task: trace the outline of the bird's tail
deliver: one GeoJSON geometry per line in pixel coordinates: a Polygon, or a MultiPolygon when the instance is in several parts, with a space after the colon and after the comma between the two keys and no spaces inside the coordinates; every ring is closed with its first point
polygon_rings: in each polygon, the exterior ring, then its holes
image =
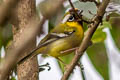
{"type": "Polygon", "coordinates": [[[22,63],[29,58],[31,58],[37,55],[43,51],[45,50],[43,49],[47,48],[45,46],[52,42],[56,41],[57,39],[58,41],[58,38],[54,38],[54,39],[49,40],[45,42],[42,44],[38,45],[38,47],[37,47],[30,52],[29,54],[20,60],[19,59],[18,64],[21,64],[22,63]]]}
{"type": "Polygon", "coordinates": [[[18,64],[20,64],[27,60],[28,58],[32,58],[36,56],[38,53],[38,49],[40,54],[40,52],[41,52],[38,47],[34,49],[29,53],[29,54],[20,60],[19,59],[18,64]]]}

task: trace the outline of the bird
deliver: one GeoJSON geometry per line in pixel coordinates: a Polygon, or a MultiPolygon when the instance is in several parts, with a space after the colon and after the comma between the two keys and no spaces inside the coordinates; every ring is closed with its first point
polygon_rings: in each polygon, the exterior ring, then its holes
{"type": "Polygon", "coordinates": [[[59,58],[59,57],[64,56],[71,53],[71,52],[75,51],[78,46],[80,46],[80,45],[82,41],[84,36],[83,23],[82,19],[80,18],[81,12],[79,9],[74,9],[76,10],[70,9],[68,12],[67,11],[63,17],[62,21],[57,25],[42,39],[37,47],[31,51],[28,55],[21,59],[18,63],[24,62],[27,59],[31,57],[33,57],[37,55],[42,53],[43,55],[43,53],[50,56],[54,57],[59,60],[62,61],[59,58]]]}

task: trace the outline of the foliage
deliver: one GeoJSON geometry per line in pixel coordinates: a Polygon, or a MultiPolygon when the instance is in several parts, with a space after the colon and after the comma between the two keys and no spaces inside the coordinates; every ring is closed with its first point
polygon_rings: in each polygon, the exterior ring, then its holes
{"type": "Polygon", "coordinates": [[[16,78],[14,77],[12,77],[11,80],[16,80],[16,78]]]}
{"type": "MultiPolygon", "coordinates": [[[[110,17],[109,21],[105,21],[106,17],[105,15],[104,19],[94,34],[91,41],[93,42],[92,46],[89,47],[86,52],[87,52],[88,55],[92,63],[96,70],[97,71],[98,71],[105,80],[109,80],[109,72],[108,67],[109,69],[108,62],[108,58],[104,42],[105,41],[107,36],[106,32],[104,32],[105,27],[106,28],[109,28],[110,32],[115,43],[117,47],[120,51],[120,31],[119,33],[120,27],[120,14],[118,14],[114,12],[113,12],[107,16],[111,16],[110,17]]],[[[86,20],[90,20],[93,16],[95,16],[97,8],[95,4],[92,2],[86,2],[86,3],[78,1],[75,1],[74,4],[75,7],[81,10],[83,10],[83,16],[86,20]]],[[[0,50],[2,46],[5,46],[6,47],[9,43],[10,40],[12,40],[12,29],[11,24],[7,24],[4,28],[2,27],[0,27],[0,50]]],[[[49,31],[54,28],[55,25],[59,23],[62,19],[62,17],[67,9],[70,8],[70,5],[66,5],[68,6],[62,6],[61,10],[54,17],[49,20],[48,27],[48,31],[49,31]]],[[[71,54],[61,57],[60,59],[66,63],[67,64],[69,64],[71,61],[74,55],[74,53],[71,53],[71,54]]],[[[63,72],[64,72],[65,66],[64,64],[58,61],[60,67],[63,72]]],[[[90,24],[84,23],[83,22],[83,26],[85,33],[88,28],[88,25],[90,24]]],[[[37,9],[38,13],[40,12],[39,6],[37,9]]],[[[13,76],[12,79],[12,80],[16,80],[13,76]]],[[[2,0],[0,0],[0,5],[2,2],[2,0]]],[[[119,4],[119,0],[115,0],[116,2],[118,1],[119,4]]],[[[111,0],[113,1],[115,1],[113,0],[111,0]]],[[[1,58],[0,60],[1,62],[1,58]]],[[[84,66],[84,63],[83,64],[84,66]]]]}
{"type": "MultiPolygon", "coordinates": [[[[107,58],[105,63],[106,63],[105,67],[104,64],[102,68],[99,68],[102,66],[102,64],[100,64],[101,66],[98,66],[100,61],[101,60],[97,60],[97,55],[101,55],[101,54],[97,54],[97,48],[95,52],[94,49],[96,48],[94,47],[91,48],[87,51],[89,54],[90,55],[88,55],[91,60],[93,63],[95,67],[98,71],[99,73],[100,71],[101,75],[104,75],[102,76],[108,79],[108,66],[107,65],[108,63],[107,58]],[[93,52],[94,50],[94,53],[95,54],[90,54],[91,53],[93,52]],[[107,73],[101,72],[105,70],[105,71],[107,73]],[[98,63],[96,62],[99,61],[98,63]],[[97,68],[96,66],[97,64],[97,68]]],[[[75,1],[77,2],[74,2],[75,7],[81,9],[79,10],[83,10],[83,15],[87,20],[91,19],[94,15],[92,15],[96,13],[96,7],[94,3],[86,2],[88,3],[80,3],[79,1],[75,1]],[[89,13],[88,10],[91,12],[93,13],[91,14],[89,13]],[[90,6],[87,6],[88,5],[90,6]]],[[[106,34],[107,33],[103,32],[104,27],[105,29],[107,25],[107,22],[103,22],[102,26],[101,24],[100,27],[100,28],[96,30],[96,31],[92,38],[92,42],[95,43],[99,44],[100,42],[104,42],[104,41],[106,38],[106,34]]],[[[69,64],[72,59],[74,55],[75,54],[71,54],[67,55],[63,57],[59,58],[67,64],[69,64]]],[[[55,21],[51,20],[49,22],[49,29],[54,28],[52,27],[56,24],[53,24],[54,22],[55,21]]],[[[58,62],[62,71],[64,72],[65,66],[63,63],[59,62],[58,62]]],[[[88,24],[84,23],[84,30],[86,31],[88,28],[88,24]]],[[[101,45],[97,45],[97,47],[101,47],[105,44],[101,45]]],[[[70,5],[68,5],[67,7],[66,5],[66,9],[70,7],[70,5]]],[[[104,53],[106,52],[102,53],[102,55],[106,55],[106,53],[104,53]]],[[[106,49],[104,48],[103,48],[104,50],[106,49]]],[[[54,18],[56,18],[55,16],[54,18]]],[[[108,56],[104,56],[106,57],[108,56]]]]}
{"type": "Polygon", "coordinates": [[[64,72],[67,64],[69,64],[74,56],[74,53],[73,53],[66,55],[59,58],[66,64],[61,63],[63,62],[58,61],[60,67],[62,71],[63,72],[64,72]]]}
{"type": "Polygon", "coordinates": [[[0,49],[3,45],[5,48],[11,39],[12,41],[12,25],[10,24],[8,24],[3,27],[1,27],[0,32],[0,49]]]}
{"type": "MultiPolygon", "coordinates": [[[[105,47],[104,40],[106,40],[107,35],[105,31],[104,33],[104,29],[107,28],[109,28],[114,39],[116,44],[119,45],[120,41],[119,31],[120,29],[119,29],[120,27],[113,27],[113,22],[112,24],[110,23],[114,21],[108,21],[104,20],[106,19],[106,16],[105,16],[103,21],[102,22],[99,26],[95,33],[94,34],[92,38],[93,45],[89,48],[87,50],[88,55],[90,59],[92,62],[92,63],[96,69],[102,76],[105,80],[109,80],[108,62],[108,59],[106,49],[105,47]]],[[[97,9],[95,4],[90,2],[83,3],[78,1],[75,1],[74,4],[75,7],[81,9],[79,10],[83,10],[83,16],[88,20],[90,20],[94,15],[95,17],[96,11],[97,9]],[[92,13],[89,13],[90,12],[92,13]]],[[[64,62],[68,64],[72,59],[74,55],[72,54],[70,54],[61,58],[64,62]]],[[[64,72],[64,63],[63,65],[60,61],[59,64],[63,72],[64,72]]],[[[88,24],[84,23],[83,25],[85,26],[83,27],[85,31],[88,29],[88,24]]],[[[70,8],[70,5],[69,5],[65,7],[65,9],[70,8]]],[[[55,25],[53,24],[51,25],[53,26],[49,25],[49,27],[52,27],[48,29],[50,29],[55,25]]],[[[50,20],[50,23],[54,22],[53,23],[54,23],[55,22],[50,20]]],[[[118,46],[119,47],[120,49],[120,46],[118,46]]],[[[83,64],[84,66],[84,63],[83,64]]]]}
{"type": "Polygon", "coordinates": [[[106,51],[106,49],[103,42],[98,43],[92,45],[92,46],[87,49],[87,53],[94,66],[99,73],[103,76],[104,80],[109,80],[109,76],[108,65],[108,59],[106,51]]]}
{"type": "Polygon", "coordinates": [[[109,15],[111,16],[110,21],[110,22],[112,26],[112,29],[110,31],[111,34],[115,43],[119,50],[120,50],[120,33],[119,35],[120,31],[119,33],[120,27],[120,14],[117,14],[113,13],[109,15]]]}
{"type": "Polygon", "coordinates": [[[103,42],[106,38],[106,33],[101,30],[102,29],[97,29],[92,38],[92,42],[95,43],[103,42]]]}

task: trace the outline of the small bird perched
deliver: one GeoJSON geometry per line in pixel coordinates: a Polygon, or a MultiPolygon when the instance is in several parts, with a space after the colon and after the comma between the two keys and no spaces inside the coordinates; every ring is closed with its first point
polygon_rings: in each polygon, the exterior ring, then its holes
{"type": "Polygon", "coordinates": [[[74,51],[76,48],[77,47],[79,46],[83,38],[84,34],[82,22],[82,18],[81,20],[78,15],[82,15],[80,14],[80,10],[76,9],[75,10],[71,9],[64,15],[62,22],[58,25],[52,30],[42,39],[37,48],[36,48],[32,51],[31,51],[29,55],[28,55],[18,62],[19,64],[19,62],[23,62],[25,60],[30,57],[36,56],[38,54],[44,53],[50,56],[52,56],[58,59],[59,59],[60,56],[63,56],[68,54],[74,51]],[[77,12],[77,16],[76,14],[77,12]]]}

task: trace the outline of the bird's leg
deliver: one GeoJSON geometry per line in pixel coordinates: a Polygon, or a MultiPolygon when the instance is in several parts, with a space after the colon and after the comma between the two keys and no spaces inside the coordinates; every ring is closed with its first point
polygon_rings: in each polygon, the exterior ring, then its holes
{"type": "Polygon", "coordinates": [[[72,48],[64,51],[59,52],[62,54],[68,52],[74,51],[80,47],[74,47],[76,48],[72,48]]]}
{"type": "Polygon", "coordinates": [[[66,66],[67,64],[62,60],[58,57],[56,59],[62,63],[66,66]]]}
{"type": "MultiPolygon", "coordinates": [[[[69,52],[75,51],[80,47],[77,47],[73,48],[63,51],[59,52],[62,54],[69,52]]],[[[57,59],[65,65],[65,69],[69,67],[68,66],[64,61],[57,57],[56,59],[57,59]]]]}
{"type": "MultiPolygon", "coordinates": [[[[74,47],[76,48],[72,48],[64,51],[59,52],[62,54],[68,52],[75,51],[75,54],[79,53],[77,51],[79,47],[74,47]]],[[[57,57],[56,59],[57,59],[62,63],[65,65],[65,70],[68,66],[64,61],[57,57]]],[[[84,70],[83,65],[79,62],[78,61],[77,66],[78,66],[82,69],[80,70],[84,70]]]]}
{"type": "MultiPolygon", "coordinates": [[[[67,52],[75,51],[78,47],[74,47],[76,48],[67,49],[69,50],[62,51],[59,53],[63,54],[67,52]]],[[[67,66],[67,64],[59,58],[57,56],[56,60],[57,59],[61,62],[66,66],[67,66]]]]}
{"type": "MultiPolygon", "coordinates": [[[[56,59],[57,59],[62,63],[64,64],[66,70],[68,67],[68,66],[64,61],[57,57],[56,59]]],[[[77,66],[79,66],[81,70],[85,70],[84,69],[83,65],[79,62],[78,61],[77,66]]]]}
{"type": "Polygon", "coordinates": [[[56,59],[57,59],[62,63],[63,63],[65,67],[64,66],[65,71],[68,67],[68,63],[67,65],[64,61],[57,57],[56,59]]]}

